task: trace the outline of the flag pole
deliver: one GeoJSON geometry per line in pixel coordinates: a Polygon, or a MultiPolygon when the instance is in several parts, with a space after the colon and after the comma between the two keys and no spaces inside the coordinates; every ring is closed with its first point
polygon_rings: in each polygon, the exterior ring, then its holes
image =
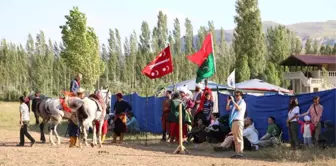
{"type": "Polygon", "coordinates": [[[216,73],[216,61],[214,47],[213,37],[212,33],[210,33],[211,35],[211,40],[212,48],[212,52],[214,60],[214,69],[216,73]]]}
{"type": "MultiPolygon", "coordinates": [[[[146,129],[147,130],[148,125],[146,124],[148,124],[147,120],[148,122],[148,96],[147,85],[146,87],[146,119],[145,123],[146,129]]],[[[146,147],[148,144],[147,145],[148,139],[148,133],[147,131],[146,131],[145,135],[146,133],[145,138],[146,136],[145,143],[146,147]]]]}

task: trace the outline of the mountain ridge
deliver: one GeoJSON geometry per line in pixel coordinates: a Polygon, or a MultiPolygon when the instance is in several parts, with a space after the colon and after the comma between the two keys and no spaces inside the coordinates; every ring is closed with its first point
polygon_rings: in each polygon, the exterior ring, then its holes
{"type": "MultiPolygon", "coordinates": [[[[266,32],[268,28],[273,27],[279,25],[283,25],[289,29],[290,30],[294,32],[302,39],[303,43],[310,37],[311,38],[319,40],[321,44],[335,44],[336,42],[336,20],[326,20],[328,21],[318,22],[302,22],[285,25],[272,21],[263,21],[262,24],[264,34],[266,32]]],[[[225,40],[229,43],[231,43],[233,38],[233,34],[234,30],[232,29],[230,30],[224,30],[225,32],[225,40]]],[[[221,41],[220,34],[220,29],[216,29],[215,32],[217,42],[221,41]]],[[[194,44],[196,44],[198,39],[197,35],[194,35],[194,39],[193,40],[194,44]]],[[[182,42],[181,42],[184,46],[184,37],[181,38],[182,42]]]]}

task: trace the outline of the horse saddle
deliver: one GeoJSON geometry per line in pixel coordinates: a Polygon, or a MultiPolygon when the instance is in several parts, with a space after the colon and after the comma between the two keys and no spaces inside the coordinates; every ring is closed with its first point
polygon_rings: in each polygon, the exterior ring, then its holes
{"type": "Polygon", "coordinates": [[[88,98],[92,100],[96,103],[97,106],[99,111],[103,111],[104,104],[98,96],[94,94],[91,94],[88,98]]]}

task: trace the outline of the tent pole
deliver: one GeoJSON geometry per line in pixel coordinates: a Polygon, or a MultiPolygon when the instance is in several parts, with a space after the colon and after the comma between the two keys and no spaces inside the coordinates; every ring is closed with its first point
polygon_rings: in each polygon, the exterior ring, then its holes
{"type": "MultiPolygon", "coordinates": [[[[145,87],[146,87],[146,107],[145,111],[146,115],[145,121],[145,125],[146,131],[148,126],[147,124],[149,123],[147,122],[148,120],[148,90],[147,86],[148,88],[147,84],[145,87]]],[[[148,131],[145,132],[145,133],[145,144],[147,147],[148,143],[148,133],[147,135],[148,131]]]]}
{"type": "Polygon", "coordinates": [[[189,153],[185,147],[184,148],[183,142],[183,138],[182,133],[183,135],[182,129],[183,131],[182,127],[183,129],[182,125],[183,127],[182,114],[182,104],[179,104],[179,145],[175,151],[174,150],[174,154],[180,154],[189,153]]]}

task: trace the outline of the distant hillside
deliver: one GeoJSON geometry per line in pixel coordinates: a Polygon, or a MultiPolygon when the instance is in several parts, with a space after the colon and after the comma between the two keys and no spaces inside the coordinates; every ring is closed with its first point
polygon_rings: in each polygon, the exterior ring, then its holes
{"type": "MultiPolygon", "coordinates": [[[[309,22],[297,23],[288,25],[284,25],[289,29],[294,32],[304,41],[309,37],[317,39],[321,41],[321,43],[326,44],[332,44],[336,43],[336,20],[328,20],[330,21],[320,22],[309,22]]],[[[265,21],[261,24],[263,24],[263,29],[265,33],[268,28],[279,25],[281,24],[275,22],[269,21],[265,21]]],[[[225,30],[225,40],[230,43],[232,42],[233,34],[233,30],[225,30]]],[[[220,40],[220,30],[216,30],[216,34],[217,42],[221,41],[220,40]]],[[[196,43],[197,39],[197,35],[195,35],[194,38],[194,43],[196,43]]],[[[182,39],[182,45],[184,42],[183,37],[182,39]]]]}

